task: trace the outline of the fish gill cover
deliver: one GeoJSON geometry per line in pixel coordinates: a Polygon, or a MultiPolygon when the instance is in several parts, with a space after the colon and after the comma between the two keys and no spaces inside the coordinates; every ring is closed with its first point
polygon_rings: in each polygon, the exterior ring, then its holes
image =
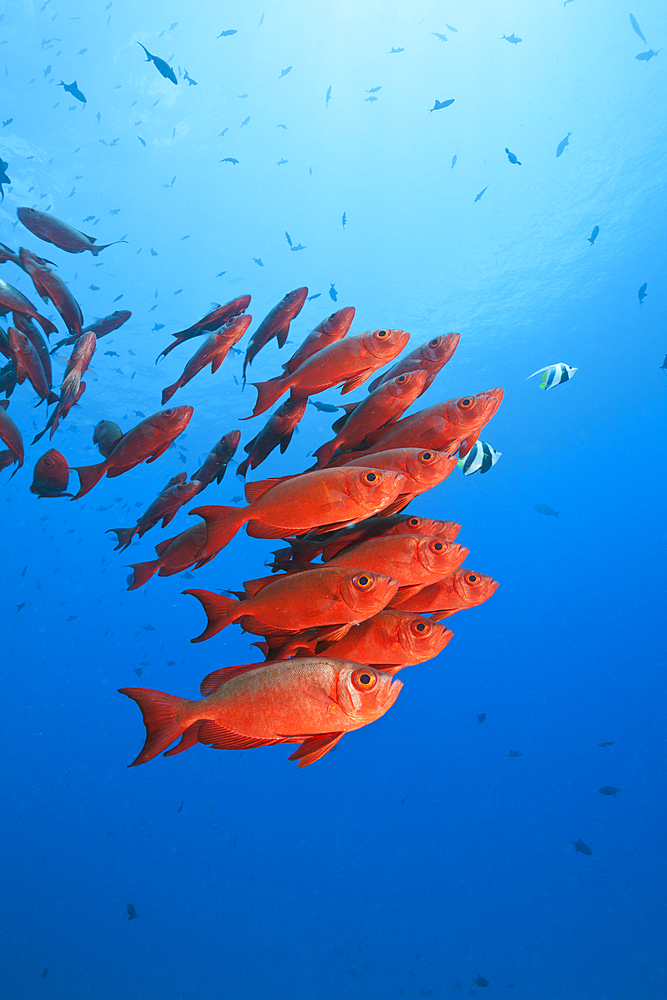
{"type": "Polygon", "coordinates": [[[660,830],[658,739],[664,681],[662,581],[664,466],[646,447],[664,427],[665,284],[662,115],[664,11],[652,1],[633,11],[581,3],[468,6],[357,4],[200,5],[193,16],[177,5],[43,0],[2,12],[3,106],[0,130],[0,459],[4,492],[0,578],[3,582],[6,852],[3,986],[8,996],[187,997],[441,997],[509,990],[552,998],[661,996],[662,894],[655,858],[660,830]]]}

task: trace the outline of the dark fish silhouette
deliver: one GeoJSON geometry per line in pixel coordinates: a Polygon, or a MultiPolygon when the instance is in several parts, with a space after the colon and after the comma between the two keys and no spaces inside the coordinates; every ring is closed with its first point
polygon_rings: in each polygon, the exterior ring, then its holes
{"type": "Polygon", "coordinates": [[[387,54],[396,54],[404,51],[404,48],[398,47],[399,48],[392,47],[389,53],[387,54]]]}
{"type": "Polygon", "coordinates": [[[184,80],[186,80],[187,81],[189,85],[197,85],[197,81],[195,81],[189,76],[188,72],[187,72],[184,67],[184,80]]]}
{"type": "MultiPolygon", "coordinates": [[[[603,742],[597,745],[601,747],[605,748],[610,746],[615,745],[615,741],[610,741],[606,742],[603,742]]],[[[666,360],[667,362],[667,357],[666,360]]]]}
{"type": "Polygon", "coordinates": [[[308,301],[309,301],[316,298],[321,296],[322,293],[315,293],[312,295],[308,296],[308,301]]]}
{"type": "Polygon", "coordinates": [[[488,188],[488,184],[482,191],[478,193],[474,200],[474,202],[478,202],[488,188]]]}
{"type": "Polygon", "coordinates": [[[643,301],[647,294],[647,281],[638,289],[638,297],[640,305],[641,305],[643,301]]]}
{"type": "Polygon", "coordinates": [[[569,138],[572,133],[571,130],[562,141],[558,144],[556,152],[556,158],[560,157],[564,151],[564,150],[569,144],[569,138]]]}
{"type": "Polygon", "coordinates": [[[282,158],[277,163],[277,165],[283,165],[287,163],[288,162],[286,159],[282,158]]]}
{"type": "Polygon", "coordinates": [[[229,162],[233,164],[238,164],[238,159],[232,157],[228,157],[218,161],[221,162],[229,162]]]}
{"type": "Polygon", "coordinates": [[[449,99],[441,102],[436,99],[433,109],[429,109],[429,113],[433,111],[436,111],[447,107],[454,103],[455,99],[449,99]]]}
{"type": "Polygon", "coordinates": [[[507,756],[510,757],[517,757],[522,756],[522,752],[518,752],[516,751],[510,750],[507,756]]]}
{"type": "Polygon", "coordinates": [[[261,258],[252,258],[255,263],[259,266],[264,266],[263,262],[262,262],[261,258]]]}
{"type": "Polygon", "coordinates": [[[455,165],[457,161],[457,156],[455,153],[452,159],[451,168],[453,170],[455,165]]]}
{"type": "Polygon", "coordinates": [[[582,853],[586,855],[592,856],[593,852],[581,839],[571,842],[575,848],[576,852],[582,853]]]}
{"type": "Polygon", "coordinates": [[[137,136],[138,140],[141,142],[144,147],[148,146],[147,145],[146,141],[141,137],[139,136],[137,136]]]}
{"type": "Polygon", "coordinates": [[[430,32],[430,34],[436,37],[442,42],[446,42],[447,40],[447,36],[443,34],[434,32],[430,32]]]}
{"type": "Polygon", "coordinates": [[[285,235],[290,248],[292,248],[293,244],[288,232],[286,231],[285,230],[285,235]]]}
{"type": "Polygon", "coordinates": [[[332,404],[322,402],[316,400],[308,399],[308,402],[322,412],[337,412],[340,407],[336,406],[332,404]]]}
{"type": "Polygon", "coordinates": [[[345,211],[342,216],[342,224],[343,230],[346,226],[346,222],[347,222],[346,215],[345,211]]]}
{"type": "Polygon", "coordinates": [[[535,505],[534,509],[539,513],[546,516],[553,516],[558,517],[559,513],[547,505],[541,503],[536,505],[535,505]]]}
{"type": "Polygon", "coordinates": [[[458,29],[450,25],[445,22],[445,27],[446,25],[447,29],[455,33],[458,33],[458,29]]]}
{"type": "Polygon", "coordinates": [[[9,164],[0,158],[0,192],[2,196],[0,200],[4,200],[4,190],[2,186],[4,184],[11,184],[11,179],[7,176],[6,171],[9,165],[9,164]]]}
{"type": "Polygon", "coordinates": [[[13,122],[13,118],[10,118],[6,120],[3,120],[2,125],[2,127],[5,127],[13,122]]]}
{"type": "Polygon", "coordinates": [[[227,37],[237,33],[237,29],[226,29],[228,30],[224,30],[217,36],[216,40],[223,37],[227,37]]]}
{"type": "Polygon", "coordinates": [[[129,903],[126,908],[128,915],[128,920],[137,919],[137,914],[133,904],[129,903]]]}
{"type": "Polygon", "coordinates": [[[667,372],[667,355],[666,355],[662,365],[658,367],[663,370],[667,372]]]}
{"type": "Polygon", "coordinates": [[[593,229],[590,237],[588,239],[589,244],[593,245],[598,235],[599,235],[600,228],[597,224],[593,229]]]}
{"type": "Polygon", "coordinates": [[[510,43],[515,45],[521,42],[523,40],[516,36],[513,32],[512,35],[508,36],[505,35],[501,36],[501,39],[505,39],[510,43]]]}
{"type": "Polygon", "coordinates": [[[648,51],[640,53],[635,57],[637,60],[644,61],[648,61],[659,53],[660,50],[656,51],[649,49],[648,51]]]}
{"type": "Polygon", "coordinates": [[[616,788],[612,786],[604,786],[599,789],[600,794],[611,796],[615,798],[617,794],[621,789],[616,788]]]}
{"type": "Polygon", "coordinates": [[[477,978],[473,980],[473,984],[480,988],[489,987],[489,982],[486,978],[482,976],[478,976],[477,978]]]}
{"type": "Polygon", "coordinates": [[[640,37],[642,41],[646,44],[646,40],[636,19],[632,13],[630,13],[629,17],[631,25],[636,34],[640,37]]]}
{"type": "Polygon", "coordinates": [[[336,289],[334,283],[331,283],[329,293],[330,297],[333,301],[337,301],[338,294],[336,289]]]}
{"type": "Polygon", "coordinates": [[[63,86],[65,90],[82,103],[86,103],[86,99],[82,92],[78,88],[76,79],[72,84],[67,85],[61,80],[58,86],[63,86]]]}
{"type": "Polygon", "coordinates": [[[280,79],[290,73],[293,67],[289,66],[285,69],[281,70],[281,72],[279,78],[280,79]]]}
{"type": "Polygon", "coordinates": [[[375,102],[378,100],[377,98],[373,96],[370,96],[363,100],[365,100],[365,102],[375,102]]]}
{"type": "Polygon", "coordinates": [[[487,716],[486,717],[486,713],[482,713],[478,715],[477,716],[477,721],[478,725],[482,724],[485,720],[487,716]]]}
{"type": "Polygon", "coordinates": [[[508,159],[511,164],[522,165],[520,161],[519,161],[514,153],[510,152],[506,146],[505,151],[507,155],[508,159]]]}
{"type": "Polygon", "coordinates": [[[178,83],[176,76],[172,67],[163,59],[150,53],[141,42],[137,42],[144,50],[147,57],[146,61],[151,61],[160,74],[166,79],[170,80],[174,84],[178,83]]]}
{"type": "Polygon", "coordinates": [[[331,94],[332,88],[333,87],[329,86],[326,93],[325,104],[325,108],[328,107],[328,104],[331,98],[331,94]]]}
{"type": "Polygon", "coordinates": [[[249,121],[251,116],[247,116],[242,122],[240,127],[242,127],[248,124],[249,121]]]}

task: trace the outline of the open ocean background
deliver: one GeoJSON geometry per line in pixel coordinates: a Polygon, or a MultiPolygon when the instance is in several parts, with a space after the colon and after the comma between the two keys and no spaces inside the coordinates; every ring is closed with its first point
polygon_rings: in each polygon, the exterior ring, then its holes
{"type": "MultiPolygon", "coordinates": [[[[5,0],[0,24],[0,153],[12,182],[0,207],[0,240],[16,250],[20,244],[57,263],[89,321],[123,307],[134,314],[124,327],[100,341],[86,393],[52,440],[73,466],[100,460],[91,432],[101,418],[128,429],[153,411],[201,340],[181,347],[156,367],[153,360],[175,332],[242,292],[251,294],[252,330],[288,290],[307,284],[311,296],[289,332],[294,345],[335,308],[356,306],[353,333],[385,326],[411,331],[412,346],[451,329],[462,333],[459,349],[417,407],[501,385],[506,398],[481,436],[503,454],[488,475],[452,476],[410,506],[409,512],[461,522],[466,565],[501,581],[489,602],[447,620],[455,636],[439,658],[401,672],[404,689],[386,718],[344,738],[337,750],[304,771],[287,761],[289,745],[232,753],[202,747],[127,771],[144,739],[139,711],[115,690],[136,683],[193,698],[209,670],[257,659],[237,625],[194,647],[204,616],[178,575],[126,593],[127,563],[151,558],[155,543],[190,526],[186,506],[163,533],[157,528],[119,554],[105,529],[131,524],[173,474],[194,471],[217,439],[238,425],[246,443],[267,419],[236,423],[253,409],[254,389],[239,390],[242,357],[231,354],[216,376],[204,371],[173,398],[196,408],[189,429],[159,461],[100,484],[78,502],[39,500],[29,492],[33,465],[50,444],[28,445],[46,419],[28,382],[16,390],[9,410],[28,444],[25,465],[12,480],[4,470],[0,562],[2,605],[3,806],[0,994],[8,1000],[224,1000],[369,1000],[404,997],[569,1000],[662,1000],[667,994],[665,895],[665,396],[667,389],[665,130],[667,8],[654,0],[632,0],[645,45],[620,0],[339,0],[234,2],[5,0]],[[105,242],[128,238],[99,255],[69,255],[35,238],[15,218],[21,204],[45,210],[105,242]],[[560,360],[579,369],[573,380],[544,394],[529,373],[560,360]],[[138,40],[182,73],[176,87],[145,61],[138,40]],[[56,85],[77,80],[85,106],[56,85]],[[571,846],[580,837],[594,852],[586,857],[571,846]],[[539,516],[535,504],[550,505],[560,517],[539,516]],[[455,104],[430,114],[435,98],[455,104]]],[[[196,587],[238,589],[279,546],[240,535],[196,576],[196,587]]],[[[336,417],[309,407],[285,456],[275,452],[248,480],[302,471],[336,417]]],[[[250,379],[272,378],[289,355],[272,341],[251,365],[250,379]]],[[[228,504],[243,491],[233,465],[201,502],[228,504]]],[[[39,304],[29,277],[7,262],[0,274],[39,304]]],[[[50,304],[44,310],[67,333],[50,304]]]]}

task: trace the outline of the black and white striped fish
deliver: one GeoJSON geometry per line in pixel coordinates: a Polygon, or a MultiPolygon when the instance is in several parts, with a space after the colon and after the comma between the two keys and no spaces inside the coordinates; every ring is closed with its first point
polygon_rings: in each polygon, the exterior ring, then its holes
{"type": "Polygon", "coordinates": [[[462,470],[464,475],[470,475],[478,471],[485,474],[500,458],[502,453],[498,452],[490,445],[484,441],[478,440],[464,459],[459,460],[457,464],[462,470]]]}
{"type": "Polygon", "coordinates": [[[556,363],[545,367],[528,376],[526,380],[533,377],[538,374],[542,374],[542,378],[540,384],[540,388],[547,390],[553,387],[571,379],[578,370],[578,368],[569,366],[563,363],[556,363]]]}

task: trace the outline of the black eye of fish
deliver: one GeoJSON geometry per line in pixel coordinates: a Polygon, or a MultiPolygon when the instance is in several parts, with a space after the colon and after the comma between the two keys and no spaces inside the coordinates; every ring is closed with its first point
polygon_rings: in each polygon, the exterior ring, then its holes
{"type": "Polygon", "coordinates": [[[419,526],[420,522],[420,520],[418,517],[414,517],[409,520],[409,525],[415,527],[419,526]]]}
{"type": "Polygon", "coordinates": [[[426,624],[422,622],[418,622],[420,623],[416,623],[415,627],[416,631],[421,632],[425,631],[426,629],[426,624]]]}
{"type": "Polygon", "coordinates": [[[460,404],[462,407],[466,407],[466,408],[472,405],[472,401],[470,398],[466,397],[466,398],[462,399],[460,404]]]}
{"type": "Polygon", "coordinates": [[[473,584],[477,582],[478,582],[478,577],[475,573],[470,573],[467,577],[467,582],[473,584]]]}
{"type": "Polygon", "coordinates": [[[434,458],[434,454],[431,451],[427,451],[421,454],[422,461],[426,462],[430,462],[434,458]]]}
{"type": "Polygon", "coordinates": [[[352,674],[352,681],[355,687],[359,690],[370,690],[377,684],[377,677],[366,670],[361,669],[352,674]]]}
{"type": "Polygon", "coordinates": [[[440,338],[434,338],[429,342],[428,346],[433,348],[437,346],[440,342],[440,338]]]}
{"type": "Polygon", "coordinates": [[[388,335],[388,331],[384,330],[380,330],[379,332],[378,330],[377,336],[379,339],[383,339],[387,337],[388,335]]]}
{"type": "Polygon", "coordinates": [[[364,481],[369,484],[374,483],[378,480],[378,475],[374,472],[367,472],[364,477],[364,481]]]}
{"type": "Polygon", "coordinates": [[[433,544],[433,550],[438,552],[443,550],[444,547],[442,542],[436,542],[434,543],[433,544]]]}
{"type": "Polygon", "coordinates": [[[164,411],[163,411],[165,416],[172,416],[174,412],[174,408],[169,408],[164,411]]]}
{"type": "Polygon", "coordinates": [[[406,381],[406,375],[400,375],[397,379],[397,381],[398,383],[402,383],[406,381]]]}
{"type": "Polygon", "coordinates": [[[362,575],[357,578],[357,583],[360,587],[365,588],[369,586],[371,582],[370,578],[366,575],[362,575]]]}

